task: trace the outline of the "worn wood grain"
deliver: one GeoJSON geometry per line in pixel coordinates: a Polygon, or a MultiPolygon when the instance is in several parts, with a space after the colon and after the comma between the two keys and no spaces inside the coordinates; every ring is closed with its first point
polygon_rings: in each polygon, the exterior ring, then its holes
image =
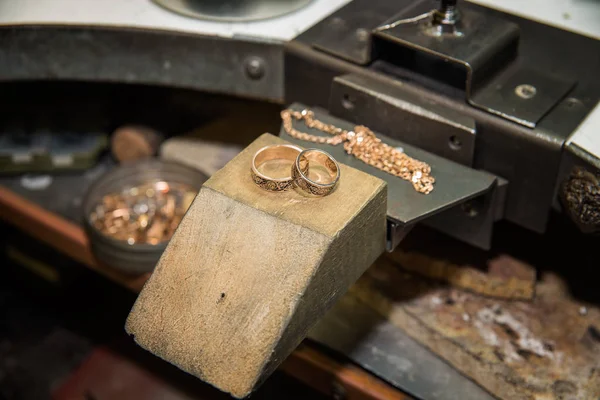
{"type": "Polygon", "coordinates": [[[186,371],[237,397],[247,396],[290,354],[320,317],[358,278],[385,249],[386,187],[383,181],[357,170],[342,165],[340,184],[330,196],[316,198],[305,196],[296,191],[266,192],[254,184],[249,173],[251,158],[259,148],[284,141],[265,133],[206,182],[170,242],[150,279],[141,293],[127,321],[126,329],[141,346],[186,371]]]}
{"type": "MultiPolygon", "coordinates": [[[[64,254],[80,262],[85,266],[105,276],[118,284],[138,293],[151,274],[136,276],[124,274],[107,266],[101,265],[93,258],[86,235],[82,228],[16,194],[4,187],[0,186],[0,219],[43,241],[64,254]]],[[[348,400],[406,399],[410,398],[364,370],[351,364],[337,362],[319,351],[309,344],[305,344],[295,350],[281,367],[286,372],[310,386],[326,394],[330,394],[338,382],[345,390],[348,400]]]]}

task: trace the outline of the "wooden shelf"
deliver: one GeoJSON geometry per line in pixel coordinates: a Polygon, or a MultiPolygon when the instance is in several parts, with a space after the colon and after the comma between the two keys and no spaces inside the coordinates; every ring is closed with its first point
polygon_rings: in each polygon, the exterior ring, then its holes
{"type": "MultiPolygon", "coordinates": [[[[135,292],[139,292],[150,275],[129,275],[97,262],[92,253],[88,239],[82,228],[20,196],[0,185],[0,219],[13,225],[35,238],[119,284],[135,292]]],[[[411,398],[391,386],[360,368],[350,363],[341,363],[325,355],[309,344],[303,344],[288,358],[281,368],[304,383],[326,394],[338,394],[343,391],[346,400],[407,400],[411,398]]]]}
{"type": "Polygon", "coordinates": [[[92,254],[87,236],[82,228],[22,197],[0,185],[0,219],[10,223],[35,238],[43,242],[91,269],[105,276],[119,284],[135,292],[139,292],[150,275],[128,275],[98,263],[92,254]]]}

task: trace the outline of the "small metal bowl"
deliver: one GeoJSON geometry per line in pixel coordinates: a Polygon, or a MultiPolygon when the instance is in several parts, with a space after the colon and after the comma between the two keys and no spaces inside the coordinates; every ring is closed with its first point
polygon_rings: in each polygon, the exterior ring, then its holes
{"type": "Polygon", "coordinates": [[[171,185],[186,185],[198,192],[208,177],[196,170],[177,163],[151,159],[117,167],[104,175],[91,186],[83,202],[83,224],[90,240],[92,251],[98,260],[109,266],[127,273],[136,274],[151,272],[160,258],[168,243],[168,239],[155,244],[130,242],[126,240],[120,240],[100,231],[92,222],[91,217],[103,200],[105,196],[126,191],[134,187],[155,182],[165,182],[171,185]]]}

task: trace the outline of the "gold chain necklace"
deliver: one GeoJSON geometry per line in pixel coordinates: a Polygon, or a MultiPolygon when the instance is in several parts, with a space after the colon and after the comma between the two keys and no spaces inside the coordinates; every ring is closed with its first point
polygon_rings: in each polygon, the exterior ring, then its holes
{"type": "Polygon", "coordinates": [[[284,129],[291,136],[297,139],[318,143],[336,145],[342,143],[346,152],[353,155],[362,161],[395,176],[411,182],[416,191],[427,195],[432,191],[435,180],[431,175],[431,168],[427,163],[416,160],[388,145],[381,142],[369,128],[361,125],[355,126],[353,131],[348,131],[315,119],[313,111],[307,110],[297,111],[286,109],[281,112],[284,129]],[[293,129],[292,118],[304,122],[307,127],[316,129],[335,136],[331,137],[316,136],[293,129]]]}

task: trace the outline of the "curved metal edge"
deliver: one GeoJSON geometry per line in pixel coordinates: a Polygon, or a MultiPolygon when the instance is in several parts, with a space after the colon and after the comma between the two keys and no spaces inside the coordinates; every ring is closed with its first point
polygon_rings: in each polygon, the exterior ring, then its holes
{"type": "Polygon", "coordinates": [[[41,80],[70,80],[130,83],[177,87],[219,93],[280,103],[283,99],[283,43],[270,41],[260,41],[254,38],[224,38],[176,33],[167,31],[104,27],[39,25],[0,26],[0,81],[41,80]],[[260,75],[256,73],[257,63],[248,64],[248,60],[259,60],[260,75]]]}
{"type": "Polygon", "coordinates": [[[279,1],[275,1],[270,4],[262,2],[255,2],[256,4],[245,2],[222,5],[220,1],[193,2],[177,0],[153,0],[155,3],[169,11],[188,17],[192,18],[223,22],[249,22],[275,18],[294,12],[308,5],[312,0],[298,0],[283,2],[279,1]]]}

